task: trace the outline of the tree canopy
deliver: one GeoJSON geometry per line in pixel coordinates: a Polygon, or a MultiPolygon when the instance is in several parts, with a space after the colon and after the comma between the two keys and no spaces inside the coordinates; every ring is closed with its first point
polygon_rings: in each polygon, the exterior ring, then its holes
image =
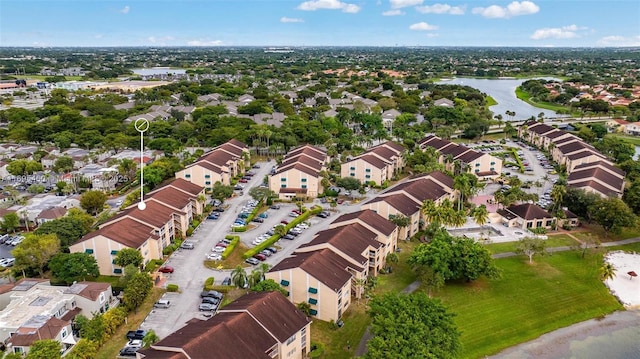
{"type": "Polygon", "coordinates": [[[64,282],[68,285],[76,281],[84,281],[89,277],[99,277],[99,268],[96,260],[92,255],[84,253],[58,253],[52,257],[48,265],[54,277],[64,282]]]}
{"type": "Polygon", "coordinates": [[[460,334],[453,319],[454,315],[444,306],[440,300],[429,298],[424,292],[417,292],[409,295],[389,293],[379,297],[375,297],[369,302],[370,308],[368,314],[372,318],[371,331],[373,336],[367,345],[368,350],[364,358],[369,359],[410,358],[420,358],[441,359],[456,358],[461,351],[460,334]]]}

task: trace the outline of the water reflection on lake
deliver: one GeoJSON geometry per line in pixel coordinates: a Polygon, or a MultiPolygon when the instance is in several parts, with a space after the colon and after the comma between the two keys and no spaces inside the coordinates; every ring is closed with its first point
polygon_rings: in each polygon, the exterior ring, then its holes
{"type": "MultiPolygon", "coordinates": [[[[504,120],[523,120],[533,116],[537,118],[538,114],[542,112],[545,114],[545,118],[550,118],[561,117],[553,111],[539,108],[532,106],[525,102],[518,99],[515,94],[516,88],[522,84],[527,79],[486,79],[464,78],[457,78],[449,80],[444,80],[436,83],[441,84],[452,84],[469,86],[477,89],[485,93],[490,96],[499,103],[488,108],[496,115],[501,114],[504,120]],[[517,114],[512,118],[504,113],[507,111],[512,111],[517,114]]],[[[548,80],[553,79],[544,77],[548,80]]]]}

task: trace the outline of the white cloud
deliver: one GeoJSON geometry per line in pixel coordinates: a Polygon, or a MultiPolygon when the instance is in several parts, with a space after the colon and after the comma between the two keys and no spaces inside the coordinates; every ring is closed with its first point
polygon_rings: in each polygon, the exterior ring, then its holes
{"type": "Polygon", "coordinates": [[[492,5],[486,8],[482,7],[477,7],[472,10],[472,14],[477,14],[487,18],[510,18],[515,16],[535,14],[540,10],[539,6],[534,3],[530,1],[523,1],[521,2],[515,1],[508,4],[505,8],[497,5],[492,5]]]}
{"type": "Polygon", "coordinates": [[[297,9],[305,11],[313,11],[321,9],[340,10],[346,13],[355,13],[359,12],[361,8],[358,5],[342,2],[338,0],[310,0],[312,1],[307,1],[300,4],[297,9]]]}
{"type": "Polygon", "coordinates": [[[437,4],[421,6],[416,7],[416,11],[423,13],[441,14],[458,15],[464,15],[466,8],[466,6],[453,6],[446,4],[435,3],[437,4]]]}
{"type": "Polygon", "coordinates": [[[409,27],[411,30],[422,31],[428,31],[437,30],[438,28],[438,26],[427,24],[429,23],[423,22],[418,23],[413,24],[409,27]]]}
{"type": "Polygon", "coordinates": [[[423,3],[423,0],[389,0],[392,9],[396,9],[413,6],[420,5],[423,3]]]}
{"type": "Polygon", "coordinates": [[[223,44],[221,40],[189,40],[191,41],[187,41],[187,45],[190,46],[219,46],[223,44]]]}
{"type": "Polygon", "coordinates": [[[560,39],[566,39],[578,37],[577,31],[582,30],[586,30],[586,27],[579,27],[574,24],[572,25],[566,26],[558,28],[544,28],[536,30],[531,36],[530,38],[534,40],[538,40],[551,38],[560,39]]]}
{"type": "Polygon", "coordinates": [[[303,23],[304,21],[303,19],[299,18],[293,18],[285,17],[281,17],[280,20],[280,22],[285,23],[303,23]]]}
{"type": "Polygon", "coordinates": [[[94,36],[95,39],[99,39],[103,38],[103,34],[97,34],[94,36]]]}
{"type": "Polygon", "coordinates": [[[614,35],[612,36],[608,36],[604,37],[597,41],[598,46],[617,47],[635,47],[640,46],[640,35],[626,37],[624,36],[618,36],[614,35]]]}
{"type": "Polygon", "coordinates": [[[123,14],[128,14],[130,10],[130,6],[126,5],[128,6],[124,6],[121,10],[118,11],[123,14]]]}
{"type": "Polygon", "coordinates": [[[406,14],[402,11],[398,9],[394,9],[396,10],[389,10],[382,13],[383,16],[396,16],[402,15],[406,14]]]}
{"type": "Polygon", "coordinates": [[[156,45],[164,46],[168,45],[168,43],[175,39],[173,36],[162,36],[158,37],[154,36],[148,36],[146,40],[150,43],[156,45]]]}

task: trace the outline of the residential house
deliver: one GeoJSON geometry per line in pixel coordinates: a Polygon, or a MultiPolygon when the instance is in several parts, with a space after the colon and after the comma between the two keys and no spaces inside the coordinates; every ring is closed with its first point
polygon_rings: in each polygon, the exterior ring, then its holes
{"type": "Polygon", "coordinates": [[[273,191],[278,194],[280,199],[290,199],[297,197],[316,198],[318,194],[323,192],[323,188],[321,182],[320,172],[325,170],[325,166],[328,162],[328,158],[325,151],[310,145],[304,145],[290,151],[284,158],[282,162],[274,173],[269,176],[269,188],[273,191]]]}
{"type": "Polygon", "coordinates": [[[530,230],[539,228],[552,229],[555,224],[555,217],[548,213],[547,211],[535,204],[523,203],[525,204],[512,205],[505,209],[499,209],[498,212],[503,218],[503,225],[507,227],[516,227],[525,230],[530,230]]]}
{"type": "Polygon", "coordinates": [[[627,121],[620,119],[613,119],[606,122],[606,126],[610,132],[615,132],[617,133],[624,132],[626,124],[627,125],[631,123],[627,121]]]}
{"type": "Polygon", "coordinates": [[[67,208],[57,207],[53,207],[43,210],[37,215],[35,219],[35,223],[39,226],[46,222],[55,220],[64,216],[67,212],[67,208]]]}
{"type": "Polygon", "coordinates": [[[455,200],[457,193],[453,188],[453,179],[437,170],[428,174],[418,176],[396,185],[384,191],[374,198],[361,205],[361,209],[369,209],[377,213],[382,217],[390,220],[397,216],[407,217],[409,220],[409,226],[399,228],[398,238],[407,239],[416,234],[424,223],[424,216],[420,208],[425,201],[430,200],[440,204],[444,199],[455,200]]]}
{"type": "Polygon", "coordinates": [[[454,106],[454,102],[453,101],[446,98],[442,98],[434,101],[433,105],[436,106],[451,108],[455,107],[454,106]]]}
{"type": "Polygon", "coordinates": [[[110,284],[106,283],[82,282],[76,283],[69,287],[55,286],[50,285],[49,281],[40,279],[22,279],[15,283],[0,285],[0,340],[6,344],[9,351],[23,354],[28,353],[30,346],[37,340],[53,339],[61,343],[61,351],[65,354],[75,345],[76,341],[72,333],[71,322],[79,313],[91,319],[97,313],[102,313],[115,304],[110,284]]]}
{"type": "Polygon", "coordinates": [[[623,194],[625,185],[624,180],[625,172],[615,167],[609,161],[603,160],[590,162],[574,166],[567,179],[567,185],[571,187],[583,189],[587,192],[595,193],[603,197],[607,197],[612,196],[620,198],[623,194]]]}
{"type": "Polygon", "coordinates": [[[295,253],[279,262],[264,275],[268,279],[273,279],[288,291],[288,299],[294,304],[305,302],[311,305],[311,315],[323,321],[339,320],[350,304],[351,296],[352,279],[357,275],[366,271],[365,267],[356,266],[328,248],[304,253],[295,253]]]}
{"type": "Polygon", "coordinates": [[[370,148],[363,153],[349,160],[341,165],[341,177],[353,177],[358,179],[363,183],[375,183],[375,185],[380,185],[389,180],[404,167],[404,147],[398,144],[391,142],[387,142],[370,148]]]}
{"type": "Polygon", "coordinates": [[[639,136],[640,134],[640,120],[639,122],[635,122],[626,124],[625,123],[623,133],[635,136],[639,136]]]}
{"type": "Polygon", "coordinates": [[[444,140],[434,135],[429,135],[418,142],[419,148],[423,150],[429,147],[433,148],[440,154],[439,158],[439,162],[445,165],[446,169],[455,173],[467,172],[475,174],[480,179],[494,179],[500,176],[502,169],[502,160],[490,154],[474,150],[462,145],[457,144],[450,141],[444,140]]]}
{"type": "Polygon", "coordinates": [[[306,316],[278,292],[254,292],[245,295],[221,309],[212,318],[205,320],[193,319],[185,326],[147,348],[137,352],[136,358],[195,359],[208,359],[214,357],[230,359],[260,358],[269,359],[302,359],[307,357],[311,347],[311,323],[306,316]]]}
{"type": "Polygon", "coordinates": [[[231,178],[243,172],[245,167],[245,163],[249,157],[249,149],[247,145],[239,141],[232,139],[224,144],[216,147],[182,170],[176,172],[176,178],[181,178],[205,188],[206,192],[210,192],[217,181],[225,185],[231,185],[231,178]]]}

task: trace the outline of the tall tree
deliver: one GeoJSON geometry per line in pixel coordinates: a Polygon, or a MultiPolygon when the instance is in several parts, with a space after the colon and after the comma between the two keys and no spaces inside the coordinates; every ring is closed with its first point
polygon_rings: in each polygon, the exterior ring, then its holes
{"type": "Polygon", "coordinates": [[[84,338],[81,338],[72,349],[65,357],[67,359],[91,359],[95,358],[98,352],[99,346],[95,341],[84,338]]]}
{"type": "Polygon", "coordinates": [[[52,257],[48,265],[51,272],[54,277],[65,282],[66,284],[70,284],[76,281],[84,281],[88,277],[99,277],[99,268],[96,260],[92,255],[84,253],[58,253],[52,257]]]}
{"type": "Polygon", "coordinates": [[[529,263],[532,263],[532,259],[534,255],[538,254],[543,255],[546,253],[546,242],[539,238],[529,237],[525,237],[518,241],[516,249],[516,253],[526,255],[529,259],[529,263]]]}
{"type": "Polygon", "coordinates": [[[625,227],[630,227],[635,225],[637,221],[636,217],[632,210],[620,199],[611,197],[612,198],[600,199],[588,208],[592,219],[600,225],[605,230],[605,237],[610,233],[608,232],[618,233],[625,227]]]}
{"type": "Polygon", "coordinates": [[[369,302],[370,307],[369,314],[372,319],[371,330],[373,336],[367,345],[368,351],[363,358],[370,359],[405,358],[431,358],[452,359],[458,357],[461,349],[460,334],[454,321],[454,314],[448,311],[440,300],[430,298],[422,292],[417,292],[409,295],[401,294],[388,294],[374,298],[369,302]]]}
{"type": "Polygon", "coordinates": [[[114,260],[114,264],[124,267],[129,266],[127,265],[132,265],[138,268],[142,265],[143,257],[139,250],[131,248],[124,248],[117,252],[116,256],[114,260]]]}
{"type": "Polygon", "coordinates": [[[39,274],[42,278],[44,273],[44,268],[52,257],[58,252],[60,247],[58,237],[54,234],[46,234],[42,235],[30,234],[12,251],[12,254],[15,258],[15,267],[20,270],[31,269],[36,270],[39,274]]]}
{"type": "Polygon", "coordinates": [[[240,288],[244,288],[248,281],[248,277],[246,272],[244,268],[240,265],[238,265],[231,273],[231,278],[232,282],[236,287],[240,288]]]}
{"type": "Polygon", "coordinates": [[[479,226],[482,226],[489,221],[489,213],[485,205],[484,204],[474,208],[471,214],[471,215],[474,220],[479,226]]]}
{"type": "Polygon", "coordinates": [[[255,285],[251,287],[251,290],[257,292],[265,292],[278,291],[284,295],[288,294],[286,293],[288,292],[272,279],[266,279],[261,281],[255,285]]]}
{"type": "Polygon", "coordinates": [[[1,226],[3,230],[4,231],[8,233],[8,232],[15,233],[15,231],[20,225],[20,220],[18,214],[15,212],[5,214],[2,218],[2,222],[1,226]]]}
{"type": "Polygon", "coordinates": [[[146,273],[136,273],[129,281],[124,289],[123,300],[124,304],[129,310],[133,310],[137,312],[137,310],[144,301],[149,293],[150,293],[153,286],[153,282],[150,276],[146,273]]]}
{"type": "Polygon", "coordinates": [[[61,218],[46,222],[41,225],[33,232],[37,234],[47,234],[51,233],[56,234],[60,241],[60,245],[63,250],[86,234],[87,232],[82,221],[77,218],[66,216],[61,218]]]}
{"type": "Polygon", "coordinates": [[[107,198],[105,194],[102,191],[93,190],[83,193],[80,199],[80,204],[83,209],[94,216],[101,212],[106,202],[107,198]]]}
{"type": "Polygon", "coordinates": [[[45,340],[38,340],[32,343],[27,354],[26,359],[56,359],[61,358],[62,345],[59,341],[52,339],[45,340]]]}

